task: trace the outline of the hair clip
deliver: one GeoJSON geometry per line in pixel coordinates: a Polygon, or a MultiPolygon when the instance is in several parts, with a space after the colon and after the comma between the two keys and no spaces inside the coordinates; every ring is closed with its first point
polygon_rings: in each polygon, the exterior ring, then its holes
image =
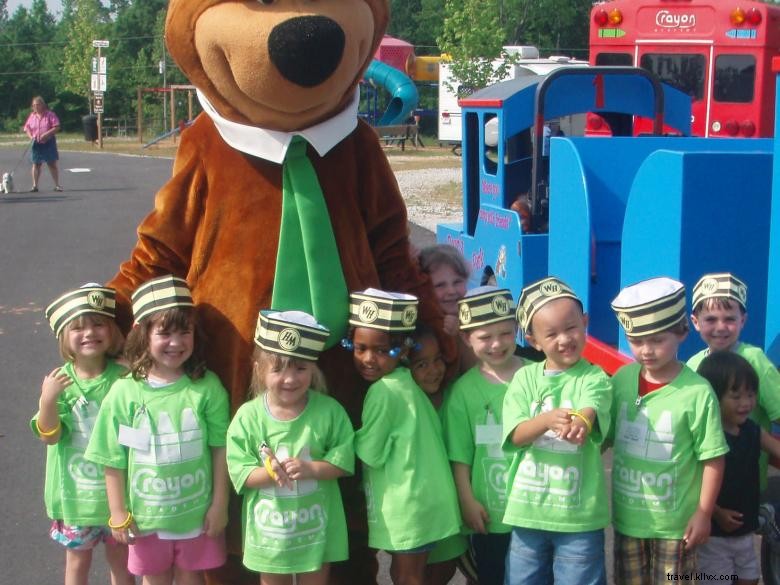
{"type": "Polygon", "coordinates": [[[388,353],[388,355],[392,358],[398,358],[401,353],[402,349],[399,347],[395,347],[391,349],[390,349],[388,353]]]}
{"type": "Polygon", "coordinates": [[[340,342],[341,347],[349,351],[353,351],[354,349],[354,345],[352,341],[348,338],[343,338],[340,342]]]}

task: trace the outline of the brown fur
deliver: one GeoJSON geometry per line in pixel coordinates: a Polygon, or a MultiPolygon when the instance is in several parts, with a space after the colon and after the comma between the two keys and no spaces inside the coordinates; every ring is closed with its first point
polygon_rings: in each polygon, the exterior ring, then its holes
{"type": "MultiPolygon", "coordinates": [[[[154,209],[139,227],[137,248],[110,283],[117,291],[119,321],[130,324],[129,296],[136,287],[152,277],[170,273],[187,279],[208,339],[205,357],[230,393],[233,411],[246,400],[252,367],[253,335],[258,311],[270,305],[276,262],[281,209],[282,166],[237,151],[224,143],[210,118],[202,114],[183,134],[170,181],[158,192],[154,209]]],[[[309,127],[339,113],[350,100],[383,35],[389,14],[386,0],[348,0],[306,3],[280,0],[267,5],[253,0],[170,0],[165,39],[177,63],[225,119],[273,130],[290,131],[309,127]],[[283,79],[267,57],[265,38],[275,24],[294,16],[320,14],[338,23],[345,32],[345,54],[330,78],[308,89],[283,79]]],[[[356,129],[322,158],[311,147],[307,151],[319,178],[333,228],[347,287],[350,291],[373,287],[416,294],[421,298],[420,319],[441,333],[442,318],[429,284],[410,256],[406,211],[394,177],[373,131],[361,122],[356,129]]],[[[366,524],[358,477],[341,482],[350,533],[350,563],[333,565],[331,583],[374,583],[375,561],[366,544],[366,524]]],[[[357,427],[366,384],[354,371],[351,354],[337,346],[321,354],[320,363],[331,395],[343,404],[357,427]]],[[[256,583],[258,578],[242,569],[237,555],[228,566],[209,575],[208,583],[256,583]]],[[[228,528],[229,550],[240,556],[240,507],[233,500],[228,528]]],[[[451,338],[439,334],[444,356],[453,362],[456,350],[451,338]]]]}

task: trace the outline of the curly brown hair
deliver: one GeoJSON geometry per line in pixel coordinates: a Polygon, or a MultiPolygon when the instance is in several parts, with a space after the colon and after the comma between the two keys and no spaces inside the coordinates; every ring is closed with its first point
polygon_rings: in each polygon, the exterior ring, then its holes
{"type": "Polygon", "coordinates": [[[128,335],[126,342],[124,355],[129,364],[130,373],[135,380],[146,378],[154,363],[149,348],[149,338],[153,328],[157,327],[166,332],[184,330],[192,328],[194,335],[193,352],[183,365],[184,372],[194,380],[202,378],[206,371],[206,362],[201,352],[204,345],[205,335],[198,321],[196,311],[190,307],[175,307],[153,313],[136,324],[128,335]]]}

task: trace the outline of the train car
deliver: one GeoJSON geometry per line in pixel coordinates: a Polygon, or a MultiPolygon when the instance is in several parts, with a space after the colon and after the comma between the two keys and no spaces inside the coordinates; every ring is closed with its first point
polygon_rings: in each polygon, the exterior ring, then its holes
{"type": "MultiPolygon", "coordinates": [[[[560,69],[547,77],[514,79],[482,90],[463,101],[463,223],[438,225],[437,240],[457,247],[472,267],[471,286],[491,279],[517,296],[524,285],[549,274],[560,277],[574,288],[590,315],[588,357],[611,371],[628,359],[629,349],[608,304],[623,286],[657,275],[668,275],[692,286],[703,272],[733,271],[746,281],[750,290],[750,314],[743,339],[765,348],[772,359],[780,358],[777,335],[780,330],[780,307],[770,307],[768,298],[780,298],[780,267],[771,258],[780,255],[780,205],[772,206],[772,139],[722,140],[665,135],[664,128],[674,127],[677,133],[687,134],[690,128],[690,99],[686,94],[659,82],[652,73],[640,68],[595,67],[587,69],[560,69]],[[623,116],[625,135],[605,138],[555,136],[549,141],[549,181],[543,176],[543,122],[576,112],[594,112],[608,117],[623,116]],[[630,122],[638,116],[652,120],[654,135],[636,136],[630,122]]],[[[692,334],[681,349],[681,357],[687,357],[703,346],[692,334]]]]}

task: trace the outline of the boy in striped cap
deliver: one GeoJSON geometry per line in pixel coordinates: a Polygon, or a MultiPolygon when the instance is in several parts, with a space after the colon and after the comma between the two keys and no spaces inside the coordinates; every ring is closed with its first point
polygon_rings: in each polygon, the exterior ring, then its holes
{"type": "Polygon", "coordinates": [[[243,497],[243,564],[252,571],[289,575],[305,573],[312,582],[328,583],[330,562],[345,561],[348,556],[346,520],[337,479],[354,473],[353,429],[345,410],[337,401],[325,394],[324,376],[316,364],[330,332],[308,313],[294,311],[260,311],[254,339],[256,347],[253,359],[253,372],[250,391],[254,398],[240,407],[230,424],[227,435],[227,454],[228,470],[236,492],[243,497]],[[282,517],[296,518],[281,538],[276,519],[282,517]],[[301,514],[308,510],[319,510],[318,514],[301,514]]]}
{"type": "Polygon", "coordinates": [[[505,477],[511,460],[502,452],[501,427],[503,402],[509,383],[525,362],[515,354],[517,331],[511,292],[491,285],[470,289],[458,303],[458,313],[463,343],[473,350],[478,363],[464,373],[454,384],[443,409],[445,440],[458,492],[462,519],[473,548],[479,583],[483,585],[504,585],[504,562],[510,539],[511,527],[502,522],[507,502],[504,481],[491,481],[491,477],[505,477]]]}
{"type": "Polygon", "coordinates": [[[511,453],[512,459],[508,474],[508,500],[503,521],[513,527],[507,563],[506,583],[547,582],[599,585],[606,583],[604,552],[604,529],[609,523],[609,511],[601,451],[602,441],[609,429],[611,392],[607,376],[600,368],[582,359],[587,321],[581,301],[567,284],[554,277],[548,277],[524,287],[518,303],[517,318],[529,344],[545,354],[543,362],[528,364],[517,372],[510,384],[504,400],[502,437],[505,451],[511,453]],[[579,559],[576,563],[559,562],[566,557],[579,559]]]}
{"type": "MultiPolygon", "coordinates": [[[[750,417],[764,430],[770,433],[772,420],[780,422],[780,373],[761,348],[740,341],[740,335],[747,318],[747,285],[736,276],[730,273],[713,273],[703,275],[693,288],[691,321],[707,347],[696,354],[688,360],[687,365],[696,371],[706,356],[715,351],[732,351],[746,359],[754,369],[759,377],[758,402],[750,417]]],[[[768,456],[763,451],[760,460],[761,482],[762,492],[767,486],[768,456]]]]}
{"type": "Polygon", "coordinates": [[[677,359],[677,352],[688,331],[684,285],[672,279],[661,276],[624,288],[611,304],[627,336],[629,344],[637,362],[623,367],[613,376],[613,510],[615,533],[615,580],[626,585],[663,582],[669,574],[688,574],[695,570],[695,547],[708,539],[710,522],[723,474],[724,454],[729,450],[723,434],[718,402],[708,382],[677,359]]]}
{"type": "Polygon", "coordinates": [[[415,331],[417,316],[417,298],[407,294],[368,289],[350,295],[350,336],[343,346],[353,349],[355,366],[362,377],[372,383],[365,398],[361,417],[362,425],[355,435],[355,451],[363,463],[370,547],[387,551],[391,556],[391,573],[399,583],[424,583],[427,559],[436,542],[458,533],[460,528],[457,497],[442,435],[441,422],[429,398],[414,380],[409,370],[398,363],[414,342],[410,336],[415,331]]]}

